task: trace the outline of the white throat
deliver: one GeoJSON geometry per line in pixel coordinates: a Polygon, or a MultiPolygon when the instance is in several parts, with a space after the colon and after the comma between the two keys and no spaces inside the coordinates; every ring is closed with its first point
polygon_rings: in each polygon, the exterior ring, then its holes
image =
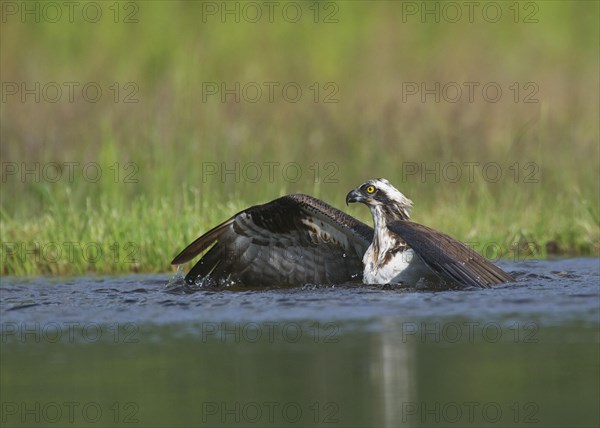
{"type": "Polygon", "coordinates": [[[408,220],[407,212],[391,217],[380,205],[370,206],[374,221],[374,235],[372,243],[367,249],[363,257],[364,270],[363,275],[363,282],[370,284],[404,283],[408,285],[415,285],[420,279],[431,275],[431,271],[414,253],[400,237],[387,228],[388,223],[398,220],[408,220]]]}

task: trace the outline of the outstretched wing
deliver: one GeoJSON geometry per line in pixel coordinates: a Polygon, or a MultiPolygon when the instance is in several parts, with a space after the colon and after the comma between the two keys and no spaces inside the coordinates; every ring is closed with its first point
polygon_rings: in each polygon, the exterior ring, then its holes
{"type": "Polygon", "coordinates": [[[262,205],[254,206],[240,212],[194,241],[171,262],[175,265],[185,263],[204,251],[211,248],[196,264],[186,276],[186,282],[219,285],[230,282],[250,286],[269,286],[273,285],[296,286],[308,283],[323,284],[338,284],[362,278],[363,267],[362,258],[372,239],[373,229],[363,223],[317,199],[306,195],[297,194],[284,196],[262,205]]]}
{"type": "Polygon", "coordinates": [[[514,281],[512,277],[480,255],[474,250],[466,246],[452,237],[420,224],[409,221],[397,221],[387,225],[390,230],[400,236],[427,265],[438,274],[451,279],[459,284],[477,286],[483,288],[488,288],[495,284],[514,281]]]}

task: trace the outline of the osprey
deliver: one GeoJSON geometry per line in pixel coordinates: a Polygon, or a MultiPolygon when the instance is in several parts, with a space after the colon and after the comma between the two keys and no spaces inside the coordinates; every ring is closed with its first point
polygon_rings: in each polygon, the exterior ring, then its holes
{"type": "Polygon", "coordinates": [[[361,202],[369,207],[374,221],[374,229],[320,200],[307,195],[295,194],[284,196],[262,205],[253,206],[240,212],[198,238],[173,259],[172,264],[179,265],[189,261],[199,254],[210,248],[185,277],[185,282],[198,286],[208,286],[236,284],[250,286],[298,286],[306,284],[339,284],[361,280],[369,284],[401,283],[410,286],[423,282],[438,282],[487,288],[494,284],[513,281],[512,277],[463,244],[449,236],[409,220],[409,212],[412,202],[385,179],[373,179],[346,194],[346,203],[361,202]]]}

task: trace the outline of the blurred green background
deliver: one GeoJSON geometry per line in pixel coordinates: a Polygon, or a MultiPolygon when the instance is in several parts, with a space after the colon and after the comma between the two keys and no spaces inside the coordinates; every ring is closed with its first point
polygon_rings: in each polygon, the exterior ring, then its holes
{"type": "Polygon", "coordinates": [[[412,218],[482,248],[500,249],[486,256],[510,258],[600,254],[599,65],[599,7],[597,2],[478,2],[472,13],[463,2],[278,2],[271,12],[265,3],[152,1],[79,3],[71,15],[65,6],[58,12],[43,2],[2,2],[1,47],[1,125],[2,197],[1,202],[2,274],[76,274],[86,272],[168,271],[170,259],[199,234],[248,205],[265,202],[286,193],[310,193],[370,223],[369,211],[361,207],[344,208],[345,193],[368,178],[386,177],[415,202],[412,218]],[[299,99],[292,102],[296,88],[301,88],[299,99]],[[235,93],[223,95],[221,85],[235,93]],[[470,99],[467,85],[475,88],[470,99]]]}

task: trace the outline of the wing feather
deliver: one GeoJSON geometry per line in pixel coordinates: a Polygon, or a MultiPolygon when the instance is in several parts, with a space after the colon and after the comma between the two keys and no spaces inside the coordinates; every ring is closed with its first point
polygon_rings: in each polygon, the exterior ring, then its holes
{"type": "Polygon", "coordinates": [[[400,236],[427,265],[437,273],[449,278],[460,284],[476,286],[483,288],[488,288],[495,284],[514,281],[512,277],[470,248],[453,238],[447,235],[426,226],[410,221],[397,221],[388,225],[388,229],[400,236]]]}
{"type": "Polygon", "coordinates": [[[254,206],[240,212],[198,238],[173,259],[172,264],[183,264],[210,248],[185,277],[190,284],[208,278],[209,283],[220,284],[226,280],[250,286],[281,285],[295,286],[307,283],[320,283],[325,284],[342,283],[362,278],[362,258],[372,239],[374,229],[318,199],[305,195],[298,194],[284,196],[262,205],[254,206]]]}
{"type": "Polygon", "coordinates": [[[232,224],[235,219],[235,216],[217,226],[198,238],[190,244],[174,258],[171,264],[176,265],[186,263],[210,247],[215,241],[224,231],[227,228],[232,224]]]}

